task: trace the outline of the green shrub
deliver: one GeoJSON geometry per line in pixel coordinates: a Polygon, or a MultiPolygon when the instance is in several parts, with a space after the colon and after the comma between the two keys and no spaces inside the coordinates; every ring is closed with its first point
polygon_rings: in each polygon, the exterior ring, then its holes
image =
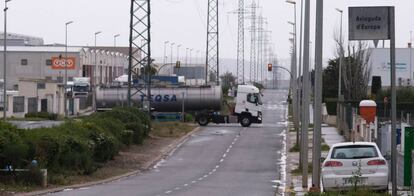
{"type": "Polygon", "coordinates": [[[91,134],[90,139],[94,140],[95,145],[94,152],[94,157],[95,161],[100,162],[105,162],[113,158],[118,152],[119,148],[116,141],[114,137],[104,133],[105,132],[100,132],[96,131],[91,134]]]}
{"type": "Polygon", "coordinates": [[[38,118],[52,120],[56,120],[58,119],[58,115],[53,113],[43,112],[37,112],[35,113],[29,113],[25,114],[25,118],[38,118]]]}
{"type": "Polygon", "coordinates": [[[92,117],[84,119],[83,122],[91,123],[99,127],[107,132],[112,134],[116,139],[122,143],[122,131],[126,130],[124,125],[120,120],[106,117],[99,118],[98,116],[92,116],[92,117]]]}
{"type": "MultiPolygon", "coordinates": [[[[5,168],[6,166],[10,165],[14,168],[21,168],[26,165],[25,164],[27,161],[27,156],[29,151],[29,147],[21,137],[16,129],[15,131],[11,125],[9,128],[11,128],[12,129],[0,129],[0,166],[1,168],[5,168]]],[[[8,126],[0,125],[0,127],[6,127],[8,126]]]]}
{"type": "Polygon", "coordinates": [[[133,131],[133,143],[138,144],[142,144],[145,136],[145,133],[143,129],[142,125],[139,120],[138,122],[134,122],[126,124],[126,129],[129,130],[133,131]]]}
{"type": "Polygon", "coordinates": [[[77,172],[80,174],[89,174],[93,173],[96,169],[96,167],[93,161],[93,154],[90,147],[92,144],[86,140],[84,140],[77,138],[68,136],[65,140],[64,144],[62,148],[61,154],[65,156],[59,156],[59,163],[61,167],[65,169],[69,169],[77,172]]]}
{"type": "Polygon", "coordinates": [[[185,122],[194,122],[194,116],[190,114],[185,114],[185,122]]]}
{"type": "Polygon", "coordinates": [[[121,133],[121,139],[120,141],[124,144],[128,146],[132,144],[133,143],[133,139],[134,133],[132,130],[123,130],[121,133]]]}
{"type": "Polygon", "coordinates": [[[54,168],[58,168],[59,164],[58,159],[59,159],[62,141],[57,133],[53,133],[57,131],[50,129],[38,129],[26,133],[25,138],[28,143],[30,147],[30,151],[31,156],[30,158],[37,160],[40,167],[45,168],[49,168],[50,171],[54,168]]]}
{"type": "Polygon", "coordinates": [[[141,111],[137,108],[133,107],[127,107],[125,108],[116,108],[113,110],[118,111],[122,111],[131,113],[131,114],[136,116],[140,119],[144,129],[145,135],[145,136],[149,136],[148,135],[150,131],[148,128],[149,128],[150,120],[147,113],[145,113],[141,111]]]}

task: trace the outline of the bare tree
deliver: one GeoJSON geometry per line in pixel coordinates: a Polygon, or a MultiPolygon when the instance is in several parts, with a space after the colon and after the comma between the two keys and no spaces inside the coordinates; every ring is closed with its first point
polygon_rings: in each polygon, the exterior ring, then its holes
{"type": "Polygon", "coordinates": [[[354,100],[358,101],[367,98],[368,90],[368,85],[371,73],[371,68],[370,59],[372,50],[368,42],[364,42],[360,41],[356,42],[352,42],[345,46],[344,42],[339,40],[340,39],[335,39],[337,46],[337,54],[340,58],[341,54],[343,56],[342,73],[342,83],[344,86],[343,92],[346,100],[354,100]]]}

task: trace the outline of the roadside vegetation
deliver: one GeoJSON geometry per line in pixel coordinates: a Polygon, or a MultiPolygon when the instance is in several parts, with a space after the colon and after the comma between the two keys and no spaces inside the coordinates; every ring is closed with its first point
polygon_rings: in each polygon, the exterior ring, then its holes
{"type": "Polygon", "coordinates": [[[392,194],[386,193],[379,193],[368,190],[357,190],[359,191],[341,192],[336,192],[318,193],[308,193],[304,196],[389,196],[392,194]]]}
{"type": "MultiPolygon", "coordinates": [[[[90,116],[68,121],[61,125],[53,128],[44,128],[29,130],[21,130],[10,124],[2,121],[0,123],[0,168],[7,168],[11,171],[0,173],[0,187],[38,185],[40,180],[40,175],[39,168],[45,168],[48,170],[48,182],[52,184],[64,184],[65,178],[69,176],[80,175],[91,175],[104,165],[107,162],[113,159],[119,153],[121,149],[125,149],[132,145],[141,145],[150,132],[148,125],[149,120],[147,115],[134,108],[117,108],[111,111],[100,113],[96,113],[90,116]],[[18,173],[13,169],[29,169],[30,172],[18,173]]],[[[178,126],[177,129],[184,129],[183,126],[178,126]]]]}

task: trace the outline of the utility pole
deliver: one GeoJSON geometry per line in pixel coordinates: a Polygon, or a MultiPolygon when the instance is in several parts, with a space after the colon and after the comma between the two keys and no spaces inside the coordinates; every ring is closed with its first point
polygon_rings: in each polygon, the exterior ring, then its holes
{"type": "Polygon", "coordinates": [[[308,139],[309,117],[309,108],[310,98],[309,93],[310,89],[309,76],[309,56],[310,26],[310,0],[305,0],[304,28],[304,42],[303,69],[303,80],[302,115],[302,119],[301,127],[302,125],[301,142],[301,150],[302,172],[302,188],[308,188],[308,139]]]}
{"type": "Polygon", "coordinates": [[[3,104],[3,119],[6,120],[7,116],[7,72],[6,74],[7,66],[7,14],[8,8],[7,3],[11,1],[12,0],[5,0],[4,15],[4,41],[3,62],[3,104]]]}
{"type": "Polygon", "coordinates": [[[114,36],[114,47],[117,47],[117,39],[120,35],[121,34],[117,34],[115,35],[114,36]]]}
{"type": "Polygon", "coordinates": [[[166,64],[167,57],[166,54],[166,46],[169,42],[170,41],[165,41],[164,44],[164,51],[163,64],[166,64]]]}
{"type": "Polygon", "coordinates": [[[141,104],[143,110],[147,112],[149,121],[148,130],[151,130],[151,65],[152,61],[151,54],[151,32],[150,34],[151,26],[151,0],[131,0],[130,15],[130,26],[129,49],[128,81],[128,106],[139,105],[141,104]],[[144,103],[133,103],[133,97],[138,94],[140,94],[145,97],[144,103]],[[132,85],[133,80],[143,81],[145,85],[132,85]],[[142,74],[142,68],[144,69],[142,74]]]}
{"type": "MultiPolygon", "coordinates": [[[[94,61],[92,83],[93,97],[92,102],[93,100],[93,111],[96,112],[97,110],[96,103],[96,99],[97,77],[97,55],[98,51],[97,46],[97,36],[103,32],[99,31],[97,32],[95,32],[94,37],[95,35],[94,44],[95,48],[94,51],[95,55],[94,56],[94,61]]],[[[65,106],[67,105],[65,104],[64,104],[65,106]]]]}
{"type": "Polygon", "coordinates": [[[250,82],[256,82],[255,77],[256,79],[256,67],[257,63],[256,54],[256,30],[256,22],[257,18],[256,13],[257,7],[255,1],[256,0],[253,0],[251,7],[250,6],[251,12],[251,17],[250,15],[251,23],[250,31],[251,35],[250,52],[250,82]]]}
{"type": "Polygon", "coordinates": [[[186,48],[186,55],[185,60],[185,64],[188,65],[188,54],[189,48],[186,48]]]}
{"type": "Polygon", "coordinates": [[[260,83],[261,79],[260,77],[262,72],[263,60],[263,53],[264,37],[263,39],[264,30],[263,25],[265,21],[265,19],[262,15],[261,12],[257,20],[258,24],[258,28],[256,29],[258,37],[257,38],[257,46],[258,50],[257,57],[258,57],[256,67],[257,72],[255,80],[260,83]]]}
{"type": "MultiPolygon", "coordinates": [[[[171,54],[170,59],[170,63],[172,66],[173,62],[173,46],[177,43],[172,42],[174,43],[170,43],[170,56],[171,54]]],[[[173,73],[172,72],[174,71],[170,70],[170,77],[173,73]]]]}
{"type": "Polygon", "coordinates": [[[218,0],[208,0],[208,6],[207,29],[207,37],[206,60],[206,83],[213,82],[217,85],[219,85],[219,15],[218,0]],[[214,79],[216,81],[211,81],[214,79]]]}
{"type": "Polygon", "coordinates": [[[176,62],[180,61],[180,48],[182,45],[183,44],[178,44],[177,47],[177,61],[176,62]]]}
{"type": "MultiPolygon", "coordinates": [[[[396,79],[396,62],[395,55],[396,57],[395,50],[395,10],[394,6],[389,8],[390,28],[390,33],[391,37],[390,42],[391,76],[391,150],[391,170],[392,192],[392,196],[397,196],[397,139],[396,122],[397,118],[396,114],[397,110],[397,106],[396,79]]],[[[405,152],[408,153],[410,152],[405,152]]]]}
{"type": "Polygon", "coordinates": [[[339,40],[340,46],[340,55],[339,64],[338,87],[337,106],[337,120],[336,118],[337,123],[337,127],[343,128],[342,127],[341,118],[342,120],[340,109],[340,102],[342,102],[342,67],[344,51],[343,48],[343,35],[342,37],[343,32],[342,31],[343,25],[342,21],[343,17],[343,10],[336,8],[336,12],[337,10],[339,12],[341,16],[340,23],[340,42],[339,40]]]}
{"type": "Polygon", "coordinates": [[[244,53],[245,45],[245,41],[244,34],[245,36],[244,23],[245,23],[244,18],[245,13],[244,4],[244,0],[238,0],[238,36],[237,55],[237,74],[238,84],[245,84],[245,59],[244,53]]]}
{"type": "MultiPolygon", "coordinates": [[[[67,100],[67,83],[68,78],[67,73],[68,57],[67,52],[68,54],[67,49],[68,51],[67,37],[68,25],[72,24],[73,22],[74,21],[70,21],[66,23],[65,24],[65,59],[64,63],[65,67],[65,78],[64,83],[65,81],[64,88],[65,88],[64,95],[64,108],[65,116],[67,119],[68,115],[67,100]]],[[[37,98],[38,100],[38,97],[37,98]]]]}
{"type": "Polygon", "coordinates": [[[315,85],[314,102],[315,105],[313,117],[314,122],[313,143],[313,173],[312,183],[314,188],[320,189],[320,179],[321,165],[320,161],[321,155],[321,135],[322,101],[322,78],[323,44],[323,0],[317,0],[316,10],[316,18],[315,53],[315,85]]]}
{"type": "MultiPolygon", "coordinates": [[[[303,0],[301,0],[301,4],[300,25],[299,41],[300,39],[299,48],[299,65],[298,69],[297,86],[298,90],[297,91],[297,103],[298,105],[296,113],[298,114],[297,117],[297,122],[299,129],[298,127],[297,134],[298,145],[300,148],[301,144],[301,143],[299,135],[301,135],[301,115],[299,115],[303,113],[301,112],[302,98],[302,79],[303,55],[303,28],[303,21],[304,9],[304,5],[303,0]]],[[[301,159],[302,156],[300,156],[300,167],[302,162],[301,159]]]]}

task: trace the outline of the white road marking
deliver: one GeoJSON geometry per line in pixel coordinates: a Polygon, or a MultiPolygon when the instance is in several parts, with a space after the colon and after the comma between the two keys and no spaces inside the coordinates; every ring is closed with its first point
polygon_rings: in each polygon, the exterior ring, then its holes
{"type": "MultiPolygon", "coordinates": [[[[205,179],[209,176],[216,172],[222,162],[224,162],[224,161],[227,156],[227,155],[238,140],[239,136],[240,138],[241,133],[239,133],[234,139],[230,146],[226,149],[226,153],[224,153],[222,157],[219,161],[219,162],[215,167],[215,168],[211,170],[208,174],[206,174],[202,177],[198,178],[198,180],[195,180],[191,181],[191,184],[194,184],[205,179]]],[[[181,187],[176,187],[172,190],[166,191],[165,194],[169,194],[173,192],[175,190],[179,190],[182,188],[188,187],[189,185],[190,184],[185,184],[181,187]]],[[[157,168],[162,165],[163,162],[165,162],[165,160],[161,160],[158,164],[154,166],[154,170],[155,168],[157,173],[158,172],[160,171],[157,168]]],[[[192,143],[194,143],[205,141],[203,140],[199,140],[195,142],[192,143]]],[[[246,128],[242,129],[245,130],[246,130],[246,128]]],[[[156,195],[159,196],[161,195],[156,195]]]]}

